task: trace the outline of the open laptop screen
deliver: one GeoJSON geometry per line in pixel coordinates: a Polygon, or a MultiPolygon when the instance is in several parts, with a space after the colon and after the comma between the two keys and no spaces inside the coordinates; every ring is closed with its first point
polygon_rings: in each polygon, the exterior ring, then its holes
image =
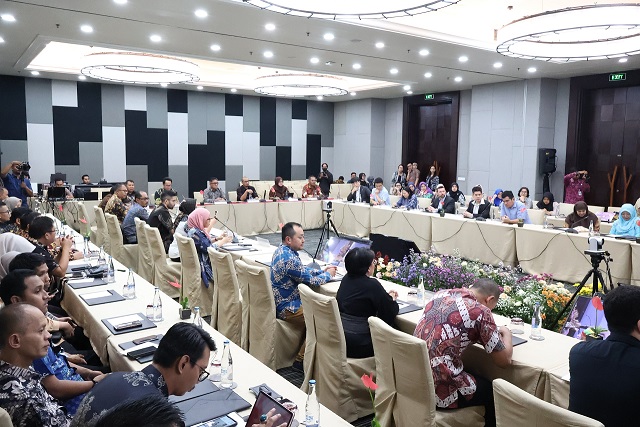
{"type": "MultiPolygon", "coordinates": [[[[561,333],[572,337],[580,339],[582,334],[587,328],[597,326],[601,328],[608,329],[607,323],[603,311],[597,311],[591,302],[591,297],[587,296],[578,296],[573,308],[569,314],[561,333]]],[[[605,339],[611,333],[608,331],[601,334],[605,339]]]]}
{"type": "Polygon", "coordinates": [[[321,256],[322,261],[344,268],[344,258],[348,252],[350,250],[357,247],[364,247],[369,249],[371,245],[371,241],[367,240],[341,236],[343,237],[330,237],[325,245],[321,256]]]}

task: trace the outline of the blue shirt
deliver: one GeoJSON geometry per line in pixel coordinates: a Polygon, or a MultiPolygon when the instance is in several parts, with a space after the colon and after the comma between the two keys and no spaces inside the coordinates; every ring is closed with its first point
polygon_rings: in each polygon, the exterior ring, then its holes
{"type": "Polygon", "coordinates": [[[400,208],[401,207],[406,207],[407,210],[416,209],[418,208],[418,203],[417,198],[414,193],[410,198],[407,199],[403,197],[400,197],[396,204],[396,207],[400,208]]]}
{"type": "Polygon", "coordinates": [[[297,252],[285,245],[280,245],[273,255],[271,266],[271,282],[275,300],[277,317],[284,320],[284,311],[288,310],[293,313],[297,312],[302,305],[298,288],[298,283],[304,283],[313,286],[318,286],[327,282],[331,279],[331,275],[327,272],[309,268],[303,265],[297,252]]]}
{"type": "Polygon", "coordinates": [[[503,202],[500,208],[500,217],[507,216],[510,220],[520,219],[524,219],[524,224],[530,224],[531,222],[529,218],[526,206],[522,203],[518,201],[514,201],[512,208],[507,208],[503,202]]]}
{"type": "MultiPolygon", "coordinates": [[[[57,354],[54,353],[50,346],[46,356],[40,359],[35,359],[32,365],[35,371],[45,376],[53,375],[59,380],[84,381],[82,377],[76,373],[75,369],[71,368],[63,355],[57,354]]],[[[63,403],[69,415],[74,415],[76,412],[85,394],[81,394],[68,400],[63,403]]]]}
{"type": "Polygon", "coordinates": [[[149,215],[148,211],[143,207],[137,203],[133,202],[123,221],[121,225],[122,232],[124,237],[128,243],[137,243],[137,236],[135,224],[135,218],[138,218],[146,222],[148,221],[149,215]]]}
{"type": "Polygon", "coordinates": [[[371,192],[370,198],[372,202],[377,201],[379,205],[390,205],[390,199],[389,194],[386,188],[382,187],[380,194],[376,194],[377,189],[376,191],[375,186],[374,188],[371,192]]]}
{"type": "MultiPolygon", "coordinates": [[[[9,197],[16,197],[22,199],[22,206],[27,206],[27,195],[24,191],[21,186],[22,181],[17,177],[10,171],[6,176],[2,177],[2,180],[6,189],[7,187],[9,197]]],[[[27,187],[32,190],[31,184],[29,179],[25,177],[24,181],[27,187]]]]}

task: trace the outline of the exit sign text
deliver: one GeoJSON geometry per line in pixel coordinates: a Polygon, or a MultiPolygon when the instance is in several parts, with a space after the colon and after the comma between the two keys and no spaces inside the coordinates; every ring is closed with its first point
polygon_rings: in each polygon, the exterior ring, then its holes
{"type": "Polygon", "coordinates": [[[609,81],[622,81],[626,80],[626,73],[613,73],[609,75],[609,81]]]}
{"type": "Polygon", "coordinates": [[[430,100],[434,99],[434,94],[425,94],[424,98],[426,99],[424,100],[430,100]]]}

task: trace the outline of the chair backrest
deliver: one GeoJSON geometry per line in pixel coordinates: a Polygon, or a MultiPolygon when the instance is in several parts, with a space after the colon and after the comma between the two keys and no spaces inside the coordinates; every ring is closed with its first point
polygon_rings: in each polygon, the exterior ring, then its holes
{"type": "Polygon", "coordinates": [[[558,214],[563,215],[568,215],[572,213],[573,213],[574,204],[564,203],[559,203],[558,206],[558,214]]]}
{"type": "Polygon", "coordinates": [[[102,239],[102,243],[104,246],[104,250],[110,253],[110,240],[107,228],[106,220],[105,215],[103,210],[96,206],[93,207],[94,211],[98,233],[100,233],[102,239]]]}
{"type": "Polygon", "coordinates": [[[158,228],[152,227],[147,224],[144,224],[143,227],[145,233],[147,244],[149,248],[152,261],[155,264],[162,263],[166,263],[166,255],[164,247],[160,233],[158,228]]]}
{"type": "Polygon", "coordinates": [[[150,283],[153,283],[153,268],[154,270],[153,260],[147,238],[144,228],[145,222],[136,217],[134,218],[138,245],[138,258],[137,273],[150,283]]]}
{"type": "Polygon", "coordinates": [[[91,223],[86,207],[83,202],[77,202],[79,213],[79,219],[83,219],[87,222],[85,223],[80,222],[80,233],[84,236],[90,235],[91,231],[91,223]]]}
{"type": "Polygon", "coordinates": [[[0,408],[0,427],[13,427],[13,424],[10,416],[6,410],[2,408],[0,408]]]}
{"type": "Polygon", "coordinates": [[[527,209],[527,212],[530,220],[532,224],[541,225],[545,224],[544,223],[544,219],[545,215],[544,211],[543,211],[539,209],[527,209]]]}
{"type": "Polygon", "coordinates": [[[610,206],[608,207],[607,208],[607,212],[614,212],[619,213],[621,209],[621,207],[610,206]]]}
{"type": "Polygon", "coordinates": [[[594,213],[601,213],[605,211],[605,207],[603,206],[588,205],[589,212],[590,211],[594,213]]]}
{"type": "Polygon", "coordinates": [[[242,320],[243,304],[236,273],[231,254],[227,252],[219,252],[209,246],[208,253],[214,274],[214,281],[215,285],[211,318],[211,326],[215,328],[231,341],[242,347],[246,350],[246,340],[243,344],[243,338],[242,334],[243,328],[242,320]]]}
{"type": "Polygon", "coordinates": [[[189,298],[191,308],[199,305],[202,317],[211,314],[212,299],[211,301],[206,300],[202,291],[204,287],[202,282],[200,261],[195,246],[193,239],[183,236],[179,234],[175,234],[173,238],[177,239],[181,265],[181,283],[183,287],[183,295],[189,298]]]}
{"type": "Polygon", "coordinates": [[[107,229],[110,241],[111,255],[118,259],[122,262],[122,256],[121,256],[123,244],[123,237],[119,222],[116,216],[108,213],[104,214],[107,226],[107,229]]]}
{"type": "Polygon", "coordinates": [[[250,265],[241,260],[235,260],[237,278],[243,301],[243,336],[246,340],[249,353],[261,362],[274,370],[276,369],[276,308],[267,268],[250,265]]]}
{"type": "Polygon", "coordinates": [[[378,385],[375,396],[375,404],[376,414],[382,426],[407,426],[411,425],[430,426],[435,426],[436,412],[435,388],[429,358],[428,350],[424,341],[393,328],[377,317],[369,317],[369,325],[374,349],[376,366],[385,368],[378,369],[376,381],[378,385]]]}
{"type": "Polygon", "coordinates": [[[539,426],[552,427],[568,426],[575,427],[603,427],[603,424],[596,420],[570,411],[539,399],[502,379],[495,379],[493,383],[497,426],[510,426],[535,427],[539,426]]]}

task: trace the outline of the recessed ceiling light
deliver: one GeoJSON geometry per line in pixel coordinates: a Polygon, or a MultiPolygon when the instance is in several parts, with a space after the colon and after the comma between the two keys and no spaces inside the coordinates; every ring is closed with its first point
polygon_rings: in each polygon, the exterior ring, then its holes
{"type": "Polygon", "coordinates": [[[204,89],[203,86],[199,85],[200,86],[197,86],[198,91],[199,90],[203,90],[204,89]]]}
{"type": "Polygon", "coordinates": [[[626,63],[628,60],[628,58],[623,58],[625,57],[619,59],[620,64],[621,63],[626,63]]]}
{"type": "Polygon", "coordinates": [[[526,70],[530,73],[534,73],[538,70],[534,67],[530,67],[526,70]]]}
{"type": "Polygon", "coordinates": [[[407,93],[406,91],[407,95],[411,95],[414,93],[411,91],[407,91],[407,93]]]}
{"type": "Polygon", "coordinates": [[[87,33],[91,33],[93,32],[93,28],[89,25],[82,25],[80,28],[82,32],[87,33]]]}
{"type": "Polygon", "coordinates": [[[210,48],[212,51],[216,51],[216,52],[221,50],[221,49],[220,45],[216,44],[212,44],[210,47],[210,48]]]}
{"type": "Polygon", "coordinates": [[[38,71],[33,70],[35,71],[31,71],[31,74],[35,76],[41,75],[40,74],[40,72],[38,71]]]}
{"type": "Polygon", "coordinates": [[[454,78],[455,83],[456,82],[460,82],[462,81],[462,77],[458,76],[454,78]]]}
{"type": "Polygon", "coordinates": [[[235,88],[233,88],[229,90],[233,93],[236,93],[237,91],[237,89],[235,88]]]}
{"type": "Polygon", "coordinates": [[[84,80],[82,81],[86,80],[86,76],[82,75],[78,76],[79,81],[80,80],[84,80]]]}
{"type": "Polygon", "coordinates": [[[153,42],[158,42],[162,41],[162,37],[159,35],[155,35],[155,34],[150,36],[150,40],[153,42]]]}
{"type": "Polygon", "coordinates": [[[357,70],[361,69],[361,64],[357,63],[354,63],[352,67],[357,70]]]}
{"type": "Polygon", "coordinates": [[[356,96],[356,92],[350,92],[351,97],[352,96],[356,96]]]}
{"type": "Polygon", "coordinates": [[[407,91],[411,89],[411,86],[409,85],[405,85],[404,87],[403,85],[403,90],[407,91]]]}
{"type": "Polygon", "coordinates": [[[334,39],[336,37],[331,33],[325,33],[323,37],[325,38],[323,39],[330,41],[334,39]]]}
{"type": "Polygon", "coordinates": [[[10,14],[2,14],[0,17],[3,21],[10,22],[15,22],[16,20],[14,16],[10,14]]]}
{"type": "Polygon", "coordinates": [[[323,100],[323,96],[321,95],[317,96],[316,95],[317,100],[323,100]]]}
{"type": "Polygon", "coordinates": [[[269,51],[266,51],[263,53],[264,57],[268,58],[272,58],[274,56],[273,52],[269,51]]]}
{"type": "Polygon", "coordinates": [[[382,42],[377,42],[376,44],[375,42],[375,47],[380,49],[385,47],[385,44],[382,42]]]}
{"type": "Polygon", "coordinates": [[[432,73],[430,72],[426,72],[424,75],[425,78],[430,78],[432,77],[432,73]]]}
{"type": "Polygon", "coordinates": [[[165,88],[169,85],[166,83],[161,83],[160,86],[164,88],[165,88]]]}
{"type": "Polygon", "coordinates": [[[0,39],[0,43],[4,43],[5,41],[1,36],[0,39]]]}
{"type": "Polygon", "coordinates": [[[459,62],[466,62],[468,61],[468,57],[466,56],[461,56],[458,58],[459,62]]]}
{"type": "Polygon", "coordinates": [[[276,29],[276,28],[275,24],[271,23],[267,23],[265,26],[265,29],[268,31],[272,31],[276,29]]]}
{"type": "Polygon", "coordinates": [[[425,49],[422,49],[419,51],[419,55],[424,56],[430,55],[429,54],[429,50],[425,49]]]}
{"type": "Polygon", "coordinates": [[[398,74],[398,69],[396,68],[392,68],[391,70],[390,68],[390,73],[393,74],[398,74]]]}
{"type": "Polygon", "coordinates": [[[129,1],[127,0],[112,0],[117,4],[118,4],[122,5],[127,3],[129,1]]]}
{"type": "Polygon", "coordinates": [[[316,57],[312,57],[310,60],[311,63],[313,64],[317,64],[319,62],[319,58],[316,57]]]}
{"type": "Polygon", "coordinates": [[[195,16],[199,18],[204,18],[208,17],[208,13],[206,10],[202,9],[198,9],[194,11],[195,16]]]}
{"type": "Polygon", "coordinates": [[[500,62],[495,62],[493,65],[494,68],[501,68],[503,64],[500,62]]]}

